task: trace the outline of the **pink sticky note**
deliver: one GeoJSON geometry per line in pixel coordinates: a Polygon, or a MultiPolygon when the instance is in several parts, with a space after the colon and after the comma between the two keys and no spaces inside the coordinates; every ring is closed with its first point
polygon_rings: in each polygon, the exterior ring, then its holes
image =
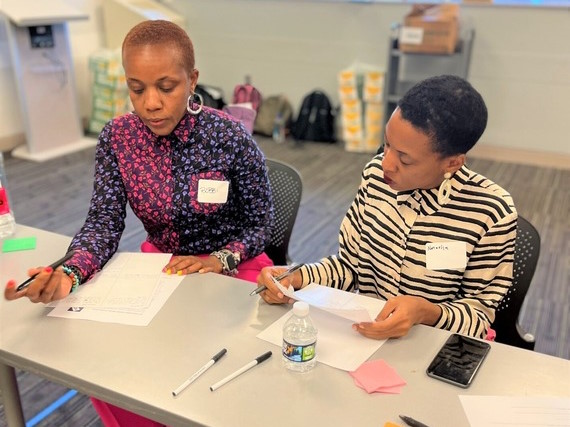
{"type": "Polygon", "coordinates": [[[386,387],[381,387],[373,391],[378,393],[393,394],[399,394],[402,392],[403,384],[402,386],[386,387]]]}
{"type": "Polygon", "coordinates": [[[400,394],[402,390],[403,386],[383,387],[378,387],[377,389],[369,391],[355,378],[354,377],[354,381],[357,386],[363,389],[369,393],[375,393],[396,394],[400,394]]]}
{"type": "Polygon", "coordinates": [[[365,390],[369,393],[377,392],[392,393],[399,393],[401,387],[407,383],[397,374],[395,370],[382,360],[374,360],[364,363],[354,371],[349,373],[354,379],[356,384],[365,390]]]}

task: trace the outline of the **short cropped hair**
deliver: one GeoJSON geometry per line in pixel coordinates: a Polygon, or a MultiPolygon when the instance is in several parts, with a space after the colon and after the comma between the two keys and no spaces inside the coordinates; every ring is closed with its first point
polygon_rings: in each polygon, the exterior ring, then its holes
{"type": "Polygon", "coordinates": [[[122,45],[122,49],[124,54],[125,48],[152,45],[171,44],[180,52],[184,68],[190,73],[194,70],[195,60],[193,44],[185,30],[170,21],[162,20],[148,20],[140,23],[133,27],[126,35],[122,45]]]}
{"type": "Polygon", "coordinates": [[[472,148],[482,135],[486,127],[488,116],[486,105],[481,95],[474,89],[470,83],[460,77],[448,75],[442,75],[424,80],[416,84],[402,97],[398,103],[402,118],[410,123],[418,130],[430,137],[434,151],[444,157],[459,154],[465,154],[472,148]]]}

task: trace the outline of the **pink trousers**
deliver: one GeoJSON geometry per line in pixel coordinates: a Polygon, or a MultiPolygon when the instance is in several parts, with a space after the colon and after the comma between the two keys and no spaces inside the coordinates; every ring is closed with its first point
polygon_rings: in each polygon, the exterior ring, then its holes
{"type": "MultiPolygon", "coordinates": [[[[92,404],[106,427],[159,427],[164,425],[141,416],[129,411],[95,398],[91,397],[92,404]]],[[[235,277],[237,278],[255,283],[258,275],[263,267],[270,266],[274,264],[264,252],[256,257],[245,261],[238,266],[238,272],[235,277]]],[[[160,252],[156,247],[145,240],[141,246],[141,252],[160,252]]],[[[202,255],[206,257],[209,255],[202,255]]]]}

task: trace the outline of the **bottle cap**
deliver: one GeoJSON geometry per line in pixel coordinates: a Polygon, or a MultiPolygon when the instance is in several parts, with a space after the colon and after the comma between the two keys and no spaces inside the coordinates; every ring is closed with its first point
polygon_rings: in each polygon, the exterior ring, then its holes
{"type": "Polygon", "coordinates": [[[309,306],[306,302],[300,301],[298,301],[294,303],[293,308],[293,313],[298,316],[303,317],[309,314],[309,306]]]}

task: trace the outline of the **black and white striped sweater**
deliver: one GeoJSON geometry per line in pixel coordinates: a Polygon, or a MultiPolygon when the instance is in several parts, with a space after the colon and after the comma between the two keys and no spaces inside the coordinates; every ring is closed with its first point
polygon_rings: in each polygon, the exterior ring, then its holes
{"type": "Polygon", "coordinates": [[[451,179],[452,189],[449,202],[442,207],[437,200],[438,189],[395,192],[383,180],[382,155],[378,155],[368,163],[363,172],[359,190],[341,225],[339,236],[339,253],[301,268],[303,284],[316,283],[383,299],[401,295],[420,296],[441,307],[442,313],[435,326],[455,332],[483,338],[494,318],[495,309],[512,284],[514,248],[516,233],[517,213],[510,195],[495,183],[463,166],[451,179]],[[467,260],[466,267],[431,270],[426,267],[426,243],[465,242],[467,260]]]}

